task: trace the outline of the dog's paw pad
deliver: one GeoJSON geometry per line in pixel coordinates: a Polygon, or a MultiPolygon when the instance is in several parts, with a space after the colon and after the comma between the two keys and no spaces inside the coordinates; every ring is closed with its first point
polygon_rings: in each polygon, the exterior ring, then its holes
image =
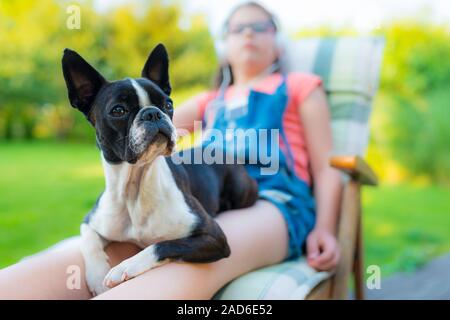
{"type": "Polygon", "coordinates": [[[115,274],[117,273],[113,268],[105,277],[103,284],[107,287],[112,288],[117,285],[124,281],[122,280],[120,275],[118,276],[115,274]]]}

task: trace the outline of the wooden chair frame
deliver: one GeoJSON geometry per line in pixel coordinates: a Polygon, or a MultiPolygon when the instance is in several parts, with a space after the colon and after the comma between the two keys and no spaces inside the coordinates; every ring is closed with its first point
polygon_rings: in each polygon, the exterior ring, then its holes
{"type": "Polygon", "coordinates": [[[351,274],[353,273],[355,294],[355,299],[364,299],[364,273],[363,246],[361,188],[362,185],[377,185],[378,181],[376,175],[365,161],[359,156],[335,156],[330,159],[330,165],[335,168],[349,175],[349,180],[345,183],[342,197],[338,231],[338,240],[341,250],[341,259],[333,275],[328,279],[319,284],[307,297],[308,300],[333,299],[347,299],[349,292],[349,282],[351,274]]]}

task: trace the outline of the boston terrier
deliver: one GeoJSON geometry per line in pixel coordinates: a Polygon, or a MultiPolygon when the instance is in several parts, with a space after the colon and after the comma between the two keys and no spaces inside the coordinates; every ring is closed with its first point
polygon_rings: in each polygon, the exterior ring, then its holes
{"type": "MultiPolygon", "coordinates": [[[[143,68],[140,78],[128,78],[117,81],[108,81],[78,54],[74,51],[65,48],[62,60],[62,67],[71,106],[81,111],[95,129],[97,146],[100,148],[106,183],[105,188],[92,210],[88,213],[81,226],[81,247],[86,269],[86,281],[90,291],[97,295],[127,280],[137,276],[153,268],[174,260],[189,262],[212,262],[230,256],[230,250],[224,233],[214,219],[217,214],[226,210],[250,207],[257,200],[257,184],[240,164],[195,164],[178,163],[172,159],[177,137],[172,120],[174,110],[170,96],[171,90],[168,72],[168,56],[164,45],[158,44],[150,54],[143,68]],[[113,241],[134,243],[144,250],[111,269],[104,248],[113,241]]],[[[195,152],[196,148],[179,152],[195,152]]]]}

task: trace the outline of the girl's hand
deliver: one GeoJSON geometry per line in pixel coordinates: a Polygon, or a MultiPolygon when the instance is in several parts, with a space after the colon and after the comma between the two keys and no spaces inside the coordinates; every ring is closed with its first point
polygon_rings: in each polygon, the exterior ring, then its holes
{"type": "Polygon", "coordinates": [[[309,265],[319,271],[329,271],[334,269],[337,265],[339,261],[340,255],[340,249],[336,238],[334,234],[328,230],[321,228],[314,228],[307,238],[307,261],[309,265]]]}

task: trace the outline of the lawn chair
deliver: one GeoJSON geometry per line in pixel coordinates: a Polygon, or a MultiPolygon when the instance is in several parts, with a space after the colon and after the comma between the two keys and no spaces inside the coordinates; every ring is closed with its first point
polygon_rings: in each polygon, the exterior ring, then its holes
{"type": "Polygon", "coordinates": [[[366,150],[369,134],[368,121],[371,113],[372,99],[377,91],[384,40],[378,37],[339,37],[337,38],[310,38],[290,42],[286,49],[286,62],[289,71],[311,72],[321,76],[328,98],[331,112],[334,150],[329,164],[343,172],[342,180],[344,185],[338,230],[338,239],[341,249],[341,259],[334,273],[318,272],[308,266],[304,257],[252,271],[233,280],[216,293],[214,299],[347,299],[349,294],[349,282],[352,272],[354,277],[355,299],[364,299],[364,273],[360,193],[361,185],[377,185],[377,177],[362,158],[366,150]]]}

